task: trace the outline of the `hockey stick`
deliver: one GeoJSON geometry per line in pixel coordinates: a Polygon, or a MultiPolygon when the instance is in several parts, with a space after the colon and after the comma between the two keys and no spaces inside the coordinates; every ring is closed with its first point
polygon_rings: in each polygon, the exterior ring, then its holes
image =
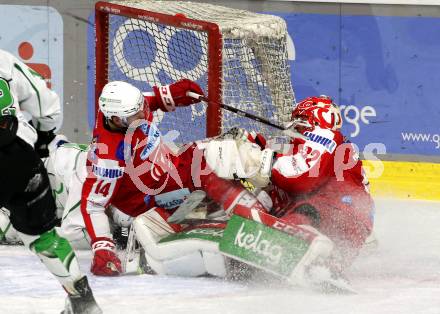
{"type": "MultiPolygon", "coordinates": [[[[292,121],[285,126],[281,126],[261,117],[223,103],[215,102],[217,104],[223,109],[227,110],[236,114],[270,126],[280,130],[286,135],[292,137],[307,139],[304,135],[294,130],[293,129],[294,124],[292,121]]],[[[193,98],[204,102],[208,104],[209,100],[205,97],[196,93],[188,91],[186,95],[193,98]]]]}
{"type": "MultiPolygon", "coordinates": [[[[286,128],[276,124],[266,119],[234,107],[221,103],[216,102],[220,107],[224,109],[235,113],[239,115],[256,121],[273,127],[283,131],[287,129],[286,128]]],[[[192,92],[187,92],[187,96],[194,98],[200,101],[202,101],[208,103],[208,99],[205,97],[196,93],[192,92]]]]}
{"type": "Polygon", "coordinates": [[[227,222],[227,220],[220,220],[204,218],[188,218],[181,221],[180,224],[194,225],[209,224],[226,224],[227,222]]]}
{"type": "Polygon", "coordinates": [[[128,237],[127,244],[124,255],[122,261],[122,267],[123,273],[121,273],[125,275],[128,274],[137,274],[138,272],[139,261],[140,255],[138,251],[136,249],[136,238],[134,229],[132,224],[130,227],[129,235],[128,237]]]}
{"type": "Polygon", "coordinates": [[[203,200],[206,196],[205,192],[201,190],[197,190],[192,192],[178,208],[169,218],[168,216],[167,222],[172,223],[182,223],[182,222],[188,214],[194,210],[203,200]]]}

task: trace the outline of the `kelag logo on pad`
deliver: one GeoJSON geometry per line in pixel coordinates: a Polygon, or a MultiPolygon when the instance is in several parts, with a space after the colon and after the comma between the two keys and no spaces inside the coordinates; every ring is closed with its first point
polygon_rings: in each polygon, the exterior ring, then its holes
{"type": "Polygon", "coordinates": [[[258,230],[256,234],[250,231],[246,232],[244,229],[246,225],[242,222],[234,240],[234,245],[245,250],[249,250],[258,255],[266,259],[267,263],[274,265],[279,265],[283,251],[282,247],[276,244],[276,242],[272,242],[272,240],[267,239],[262,235],[262,231],[258,230]]]}
{"type": "Polygon", "coordinates": [[[308,250],[309,244],[304,240],[298,237],[269,227],[257,222],[235,215],[233,215],[228,223],[219,247],[221,252],[234,258],[245,261],[249,264],[259,266],[272,272],[283,275],[289,275],[308,250]]]}

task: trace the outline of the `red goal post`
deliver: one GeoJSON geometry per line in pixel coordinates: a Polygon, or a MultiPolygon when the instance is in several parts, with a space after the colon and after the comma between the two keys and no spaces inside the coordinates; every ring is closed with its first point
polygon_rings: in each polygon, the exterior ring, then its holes
{"type": "Polygon", "coordinates": [[[289,119],[294,99],[293,89],[291,85],[286,43],[287,30],[284,21],[277,17],[238,10],[208,4],[177,1],[138,1],[106,2],[100,1],[95,4],[96,56],[96,66],[95,97],[96,103],[103,86],[110,80],[127,80],[146,92],[153,85],[163,85],[185,77],[197,81],[203,88],[207,96],[209,105],[199,105],[192,109],[180,108],[171,114],[162,115],[158,118],[162,126],[161,131],[178,128],[185,141],[218,135],[225,129],[235,126],[240,126],[250,129],[260,129],[265,127],[251,120],[220,110],[218,103],[225,103],[272,120],[279,125],[289,119]],[[205,133],[201,137],[201,129],[205,133]]]}

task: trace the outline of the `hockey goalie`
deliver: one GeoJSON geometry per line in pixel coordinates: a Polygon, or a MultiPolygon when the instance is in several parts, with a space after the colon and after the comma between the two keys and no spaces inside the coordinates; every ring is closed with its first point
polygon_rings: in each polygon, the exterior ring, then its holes
{"type": "Polygon", "coordinates": [[[352,144],[347,141],[339,131],[342,122],[339,110],[329,97],[309,97],[297,105],[292,114],[293,137],[288,148],[278,153],[266,147],[262,136],[253,137],[243,130],[239,130],[232,139],[214,140],[199,144],[210,167],[220,176],[228,179],[244,178],[259,190],[257,201],[253,195],[246,194],[221,222],[200,219],[200,224],[172,224],[168,214],[160,208],[154,208],[134,219],[134,231],[144,250],[147,262],[156,273],[193,276],[207,273],[212,275],[227,276],[226,257],[231,258],[283,277],[294,283],[310,286],[328,285],[337,289],[350,290],[343,277],[343,271],[352,263],[371,231],[373,203],[368,191],[368,183],[363,174],[362,165],[352,144]],[[261,203],[258,210],[248,204],[261,203]]]}

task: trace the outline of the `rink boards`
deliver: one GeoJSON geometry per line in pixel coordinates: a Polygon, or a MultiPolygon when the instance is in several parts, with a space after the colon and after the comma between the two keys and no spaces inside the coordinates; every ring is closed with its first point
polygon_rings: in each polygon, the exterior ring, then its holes
{"type": "Polygon", "coordinates": [[[403,199],[425,200],[440,201],[440,164],[436,163],[408,162],[386,161],[381,161],[382,167],[379,161],[364,160],[363,164],[370,182],[371,194],[376,197],[387,197],[403,199]],[[383,172],[379,176],[381,168],[383,168],[383,172]]]}

